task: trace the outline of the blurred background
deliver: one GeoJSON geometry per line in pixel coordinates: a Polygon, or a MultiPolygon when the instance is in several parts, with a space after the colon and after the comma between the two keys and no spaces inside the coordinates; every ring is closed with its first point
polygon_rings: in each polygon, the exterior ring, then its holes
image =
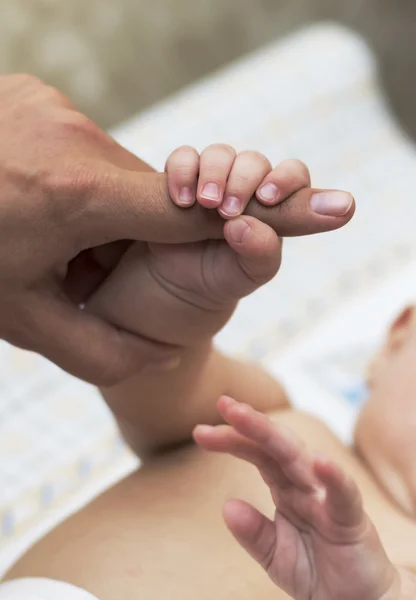
{"type": "Polygon", "coordinates": [[[320,20],[336,20],[351,27],[363,35],[377,56],[386,93],[397,115],[409,133],[416,136],[416,120],[414,106],[416,95],[415,59],[416,53],[416,0],[257,0],[0,0],[0,73],[27,72],[37,75],[65,92],[86,113],[103,127],[109,127],[235,58],[308,23],[320,20]]]}

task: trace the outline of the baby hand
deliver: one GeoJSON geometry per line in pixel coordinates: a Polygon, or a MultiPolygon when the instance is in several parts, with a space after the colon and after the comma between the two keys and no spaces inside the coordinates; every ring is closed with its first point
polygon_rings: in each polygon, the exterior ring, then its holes
{"type": "MultiPolygon", "coordinates": [[[[274,277],[280,265],[281,255],[281,243],[274,229],[252,217],[240,216],[225,222],[224,239],[182,244],[134,243],[124,254],[119,264],[89,303],[89,308],[123,329],[156,341],[183,347],[193,346],[210,340],[224,325],[232,314],[239,299],[249,294],[274,277]]],[[[202,191],[201,202],[213,204],[203,197],[205,185],[216,182],[221,198],[237,198],[242,211],[252,196],[265,186],[270,190],[278,189],[277,198],[278,203],[310,184],[309,171],[300,161],[286,161],[273,170],[265,157],[257,152],[247,152],[237,155],[230,147],[217,145],[209,148],[199,157],[193,149],[181,148],[173,153],[167,163],[170,192],[175,202],[185,198],[185,189],[202,191]]],[[[218,209],[225,214],[227,205],[225,201],[218,209]]]]}
{"type": "Polygon", "coordinates": [[[273,521],[269,519],[250,505],[238,500],[228,501],[224,508],[224,517],[227,525],[238,542],[265,570],[274,583],[296,600],[396,600],[413,596],[415,589],[414,576],[409,572],[396,570],[386,556],[374,527],[363,509],[360,492],[352,479],[343,473],[337,465],[328,460],[314,457],[293,433],[273,424],[264,414],[224,396],[219,402],[219,410],[228,425],[196,427],[194,434],[196,442],[207,450],[228,453],[253,464],[258,470],[269,488],[276,508],[273,521]],[[412,596],[404,592],[412,589],[412,596]]]}
{"type": "Polygon", "coordinates": [[[267,206],[273,206],[285,200],[288,196],[302,188],[310,186],[310,179],[307,167],[298,160],[285,160],[273,170],[268,159],[260,152],[247,151],[237,154],[233,147],[223,144],[215,144],[208,147],[199,155],[193,147],[183,146],[174,151],[167,160],[165,169],[168,175],[169,193],[174,203],[183,208],[189,208],[197,202],[205,208],[216,208],[225,219],[234,218],[242,214],[253,195],[261,203],[267,206]]]}

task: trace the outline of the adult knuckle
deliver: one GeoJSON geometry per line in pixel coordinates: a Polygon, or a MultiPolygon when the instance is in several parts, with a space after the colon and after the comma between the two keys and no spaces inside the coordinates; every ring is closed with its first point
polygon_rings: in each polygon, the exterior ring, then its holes
{"type": "Polygon", "coordinates": [[[92,121],[87,117],[81,113],[73,111],[65,110],[60,113],[58,113],[56,117],[56,126],[65,137],[70,138],[77,136],[81,136],[93,140],[100,140],[107,137],[105,133],[92,121]]]}
{"type": "Polygon", "coordinates": [[[20,99],[27,107],[36,107],[40,115],[45,114],[50,115],[51,106],[57,106],[62,105],[66,102],[64,94],[55,88],[45,83],[38,78],[28,75],[30,76],[23,76],[19,85],[21,93],[20,95],[20,99]]]}
{"type": "Polygon", "coordinates": [[[102,145],[101,139],[105,140],[106,135],[91,121],[85,116],[64,106],[60,105],[51,106],[51,104],[43,101],[45,97],[41,97],[41,101],[31,98],[28,103],[33,103],[32,109],[36,110],[36,118],[31,129],[31,137],[36,148],[42,148],[42,153],[40,156],[44,163],[50,162],[51,165],[58,155],[63,157],[62,164],[65,165],[65,156],[69,155],[74,146],[80,139],[97,144],[97,142],[102,145]]]}

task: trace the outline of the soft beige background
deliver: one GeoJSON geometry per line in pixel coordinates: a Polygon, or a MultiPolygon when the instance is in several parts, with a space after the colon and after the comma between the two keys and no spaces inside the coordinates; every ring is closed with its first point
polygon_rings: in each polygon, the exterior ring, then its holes
{"type": "Polygon", "coordinates": [[[390,99],[410,131],[416,135],[416,120],[414,108],[416,93],[416,0],[0,0],[0,72],[26,71],[36,74],[62,89],[86,112],[103,126],[110,126],[225,63],[308,22],[324,19],[336,19],[362,32],[377,52],[390,99]]]}

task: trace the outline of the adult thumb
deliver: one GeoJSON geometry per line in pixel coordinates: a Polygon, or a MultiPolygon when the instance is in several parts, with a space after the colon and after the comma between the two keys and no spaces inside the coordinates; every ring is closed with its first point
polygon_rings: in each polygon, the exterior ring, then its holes
{"type": "MultiPolygon", "coordinates": [[[[202,241],[208,239],[222,239],[224,220],[216,211],[203,208],[198,204],[185,210],[175,205],[169,197],[166,174],[132,171],[115,168],[96,179],[95,185],[88,191],[85,204],[85,209],[80,216],[81,222],[76,222],[77,232],[82,231],[85,239],[85,248],[121,239],[139,240],[148,242],[179,243],[202,241]]],[[[283,202],[273,207],[265,207],[252,198],[245,212],[269,225],[281,236],[299,236],[338,229],[347,223],[353,216],[355,207],[353,197],[345,191],[302,188],[293,194],[283,202]]]]}

